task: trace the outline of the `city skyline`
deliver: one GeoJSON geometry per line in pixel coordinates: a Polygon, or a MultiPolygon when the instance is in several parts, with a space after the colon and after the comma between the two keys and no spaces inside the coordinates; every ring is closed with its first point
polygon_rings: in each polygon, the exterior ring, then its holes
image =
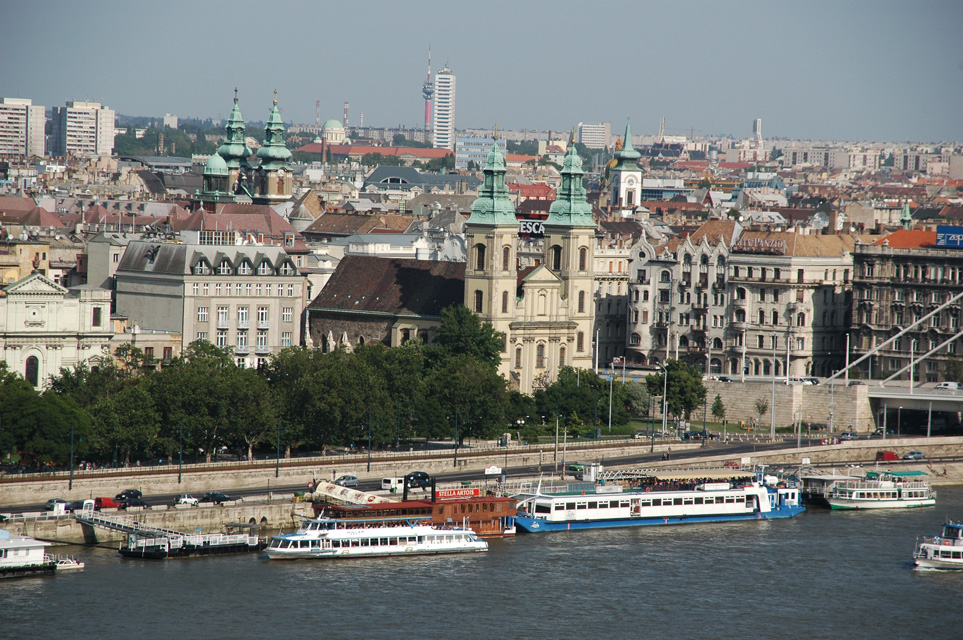
{"type": "Polygon", "coordinates": [[[459,77],[455,128],[569,130],[579,122],[611,122],[616,133],[631,119],[634,133],[655,134],[664,115],[667,134],[752,136],[752,120],[762,118],[766,137],[901,142],[963,141],[963,123],[954,107],[963,101],[963,44],[956,31],[963,22],[963,3],[941,0],[915,7],[900,2],[813,2],[792,6],[757,2],[725,3],[593,3],[562,2],[527,5],[490,1],[483,12],[454,4],[442,15],[432,3],[366,3],[364,11],[347,6],[289,2],[267,5],[244,0],[229,5],[174,1],[157,6],[108,1],[91,5],[66,3],[53,13],[34,3],[10,5],[0,32],[0,56],[5,62],[0,93],[52,108],[71,100],[97,100],[120,114],[227,119],[237,85],[245,120],[267,120],[275,88],[285,122],[314,123],[316,100],[321,101],[321,120],[342,119],[344,102],[351,103],[350,123],[375,126],[423,128],[425,63],[430,44],[436,72],[447,63],[459,77]]]}

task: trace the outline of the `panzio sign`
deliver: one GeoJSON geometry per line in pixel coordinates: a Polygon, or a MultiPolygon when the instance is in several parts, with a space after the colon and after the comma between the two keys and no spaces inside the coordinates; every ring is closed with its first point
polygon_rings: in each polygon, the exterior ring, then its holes
{"type": "Polygon", "coordinates": [[[963,249],[963,227],[937,225],[936,242],[936,247],[963,249]]]}

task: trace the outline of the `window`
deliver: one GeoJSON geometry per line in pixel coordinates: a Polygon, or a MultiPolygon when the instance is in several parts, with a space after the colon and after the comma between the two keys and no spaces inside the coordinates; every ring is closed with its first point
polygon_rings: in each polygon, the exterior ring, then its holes
{"type": "Polygon", "coordinates": [[[797,326],[802,327],[806,326],[806,317],[804,313],[799,313],[796,317],[796,322],[797,326]]]}
{"type": "Polygon", "coordinates": [[[208,314],[209,308],[205,306],[203,307],[197,307],[197,322],[208,322],[208,314]]]}
{"type": "Polygon", "coordinates": [[[502,271],[509,271],[510,267],[510,246],[504,246],[502,254],[502,271]]]}
{"type": "Polygon", "coordinates": [[[779,323],[779,315],[777,310],[773,310],[772,313],[772,324],[774,325],[778,325],[779,323]]]}
{"type": "Polygon", "coordinates": [[[545,344],[538,344],[536,348],[536,368],[545,368],[545,344]]]}
{"type": "Polygon", "coordinates": [[[774,335],[771,338],[771,346],[774,350],[778,348],[778,336],[774,335]]]}
{"type": "Polygon", "coordinates": [[[765,324],[765,311],[760,309],[758,313],[758,318],[760,326],[765,324]]]}
{"type": "Polygon", "coordinates": [[[475,266],[476,270],[485,270],[486,246],[483,244],[477,244],[475,248],[475,266]]]}
{"type": "Polygon", "coordinates": [[[269,297],[272,296],[272,284],[269,283],[265,285],[265,295],[269,297]]]}
{"type": "Polygon", "coordinates": [[[258,275],[271,275],[273,271],[271,265],[267,260],[263,260],[260,264],[258,268],[258,275]]]}
{"type": "Polygon", "coordinates": [[[237,308],[237,323],[239,328],[247,328],[249,324],[249,308],[246,306],[242,306],[237,308]]]}
{"type": "Polygon", "coordinates": [[[256,337],[256,346],[259,351],[261,351],[267,348],[268,336],[268,332],[265,330],[258,330],[256,337]]]}
{"type": "Polygon", "coordinates": [[[257,309],[257,320],[259,326],[266,326],[269,320],[269,311],[268,307],[264,306],[259,306],[257,309]]]}
{"type": "Polygon", "coordinates": [[[192,284],[192,293],[194,296],[198,296],[200,292],[200,287],[199,283],[196,282],[192,284]]]}
{"type": "Polygon", "coordinates": [[[293,318],[293,307],[282,307],[282,322],[291,322],[293,318]]]}
{"type": "Polygon", "coordinates": [[[145,347],[144,350],[144,355],[147,360],[153,360],[154,356],[154,347],[150,346],[151,347],[145,347]]]}
{"type": "Polygon", "coordinates": [[[210,287],[209,283],[204,283],[203,286],[203,295],[205,296],[209,296],[210,294],[210,287]]]}
{"type": "Polygon", "coordinates": [[[239,264],[237,271],[238,275],[251,275],[253,272],[251,265],[246,259],[239,264]]]}
{"type": "Polygon", "coordinates": [[[671,281],[671,276],[669,271],[662,271],[660,275],[660,282],[665,283],[667,283],[671,281]]]}
{"type": "Polygon", "coordinates": [[[253,287],[252,283],[246,283],[245,286],[245,295],[247,296],[251,296],[252,294],[253,287]]]}
{"type": "Polygon", "coordinates": [[[292,346],[292,332],[281,332],[281,347],[288,347],[292,346]]]}
{"type": "Polygon", "coordinates": [[[119,263],[120,255],[119,253],[115,253],[113,254],[112,255],[112,261],[115,263],[119,263]]]}
{"type": "Polygon", "coordinates": [[[758,336],[757,337],[757,347],[761,349],[762,348],[764,348],[764,336],[760,335],[758,336]]]}
{"type": "Polygon", "coordinates": [[[565,363],[566,353],[566,349],[564,345],[560,347],[559,358],[559,365],[564,367],[565,363]]]}
{"type": "Polygon", "coordinates": [[[237,296],[241,296],[242,294],[242,287],[241,283],[236,283],[235,288],[235,295],[237,296]]]}
{"type": "Polygon", "coordinates": [[[172,347],[163,347],[163,359],[166,360],[171,360],[173,355],[173,352],[172,347]]]}
{"type": "Polygon", "coordinates": [[[515,360],[514,367],[519,370],[522,366],[522,347],[517,347],[515,351],[515,360]]]}
{"type": "Polygon", "coordinates": [[[228,260],[224,259],[219,265],[218,270],[219,275],[230,275],[232,272],[231,266],[228,260]]]}
{"type": "Polygon", "coordinates": [[[221,283],[216,283],[215,286],[215,295],[217,296],[221,296],[222,292],[222,287],[221,283]]]}
{"type": "Polygon", "coordinates": [[[483,313],[483,292],[480,290],[476,290],[474,293],[474,311],[477,313],[483,313]]]}
{"type": "Polygon", "coordinates": [[[236,338],[236,347],[239,352],[247,351],[248,346],[248,336],[247,331],[238,331],[236,338]]]}
{"type": "Polygon", "coordinates": [[[802,352],[805,348],[805,338],[800,337],[796,339],[796,349],[802,352]]]}
{"type": "Polygon", "coordinates": [[[287,297],[294,297],[294,285],[292,284],[288,284],[287,287],[287,297]]]}
{"type": "Polygon", "coordinates": [[[262,295],[262,284],[258,282],[255,286],[255,295],[259,297],[262,295]]]}
{"type": "Polygon", "coordinates": [[[552,246],[550,251],[551,261],[551,268],[557,271],[561,269],[562,248],[558,245],[552,246]]]}
{"type": "Polygon", "coordinates": [[[197,340],[207,340],[207,335],[208,335],[206,331],[198,331],[197,334],[197,340]]]}
{"type": "Polygon", "coordinates": [[[579,291],[578,296],[578,313],[584,313],[585,309],[585,291],[579,291]]]}
{"type": "Polygon", "coordinates": [[[509,297],[508,291],[504,291],[502,294],[501,309],[502,313],[508,313],[508,307],[509,297]]]}
{"type": "Polygon", "coordinates": [[[579,249],[579,271],[586,271],[587,267],[587,249],[583,247],[579,249]]]}
{"type": "Polygon", "coordinates": [[[92,326],[96,327],[100,327],[102,323],[102,307],[94,307],[92,310],[92,326]]]}
{"type": "Polygon", "coordinates": [[[216,346],[223,348],[227,346],[227,330],[219,329],[216,334],[216,346]]]}
{"type": "Polygon", "coordinates": [[[293,265],[288,261],[286,261],[280,266],[279,271],[280,275],[288,276],[293,275],[295,271],[293,265]]]}
{"type": "Polygon", "coordinates": [[[578,332],[577,337],[577,351],[582,352],[584,351],[584,332],[578,332]]]}
{"type": "Polygon", "coordinates": [[[641,339],[640,335],[636,333],[632,333],[630,339],[630,344],[633,345],[639,345],[641,341],[641,339]]]}

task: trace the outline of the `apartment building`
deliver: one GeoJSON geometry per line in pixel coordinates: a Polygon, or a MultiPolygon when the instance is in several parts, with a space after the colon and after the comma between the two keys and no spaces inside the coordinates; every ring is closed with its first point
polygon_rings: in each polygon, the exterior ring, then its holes
{"type": "Polygon", "coordinates": [[[196,340],[207,340],[219,347],[231,349],[239,366],[262,366],[283,348],[301,344],[302,318],[307,292],[307,282],[283,247],[264,245],[207,245],[138,241],[130,243],[116,271],[116,311],[141,328],[182,333],[183,347],[196,340]]]}
{"type": "Polygon", "coordinates": [[[31,99],[11,98],[0,98],[0,155],[23,156],[32,156],[43,157],[45,150],[45,124],[46,120],[44,107],[39,105],[33,105],[31,99]]]}
{"type": "Polygon", "coordinates": [[[114,111],[98,103],[88,102],[68,101],[65,107],[54,107],[52,117],[52,132],[49,152],[51,156],[63,156],[68,155],[85,156],[109,155],[113,152],[114,138],[114,111]]]}
{"type": "Polygon", "coordinates": [[[611,138],[611,123],[608,122],[595,124],[583,123],[580,122],[577,126],[578,130],[578,141],[590,149],[604,149],[608,147],[610,136],[611,138]]]}
{"type": "Polygon", "coordinates": [[[435,75],[435,91],[432,106],[433,111],[432,116],[433,123],[432,138],[432,147],[437,148],[442,148],[454,150],[455,146],[454,124],[455,110],[456,77],[447,64],[435,75]]]}
{"type": "MultiPolygon", "coordinates": [[[[941,240],[937,231],[899,230],[869,244],[857,244],[854,249],[854,311],[851,325],[853,358],[859,357],[938,308],[963,289],[963,249],[941,240]]],[[[963,303],[958,301],[925,321],[911,332],[894,340],[860,366],[871,377],[885,377],[900,370],[930,351],[936,349],[924,362],[913,367],[913,379],[924,382],[944,379],[947,363],[960,357],[963,349],[954,342],[946,342],[960,331],[963,303]]],[[[908,368],[898,379],[910,380],[910,372],[908,368]]]]}

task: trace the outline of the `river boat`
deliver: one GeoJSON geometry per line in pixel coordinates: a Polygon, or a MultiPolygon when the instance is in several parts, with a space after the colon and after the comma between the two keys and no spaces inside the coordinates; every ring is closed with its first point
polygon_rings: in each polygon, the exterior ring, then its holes
{"type": "Polygon", "coordinates": [[[581,490],[546,493],[520,494],[516,524],[522,531],[530,533],[602,528],[776,519],[793,517],[804,511],[798,488],[785,486],[768,486],[758,482],[748,482],[740,485],[728,482],[704,482],[682,487],[678,485],[633,487],[627,488],[617,485],[600,485],[581,490]]]}
{"type": "Polygon", "coordinates": [[[392,518],[362,519],[338,519],[324,517],[304,520],[296,533],[275,535],[264,552],[270,559],[337,558],[425,555],[479,552],[488,551],[488,543],[480,539],[472,530],[462,527],[436,527],[418,519],[392,518]]]}
{"type": "Polygon", "coordinates": [[[9,578],[30,576],[51,575],[56,571],[56,561],[46,554],[45,549],[51,544],[27,536],[12,534],[5,530],[0,530],[0,578],[9,578]]]}
{"type": "Polygon", "coordinates": [[[316,517],[324,514],[331,518],[348,520],[380,518],[416,517],[433,526],[451,526],[458,523],[472,530],[481,538],[513,537],[516,532],[514,520],[516,513],[516,498],[500,496],[481,496],[478,488],[437,490],[435,499],[404,500],[397,502],[387,502],[364,504],[335,505],[319,501],[313,504],[316,517]]]}
{"type": "Polygon", "coordinates": [[[832,510],[882,509],[914,508],[936,505],[936,492],[929,484],[926,473],[921,471],[897,471],[877,472],[866,473],[864,478],[840,480],[833,483],[827,490],[826,500],[832,510]]]}
{"type": "Polygon", "coordinates": [[[941,536],[924,537],[918,541],[913,555],[915,567],[922,569],[955,570],[963,570],[963,524],[947,521],[943,526],[941,536]]]}

